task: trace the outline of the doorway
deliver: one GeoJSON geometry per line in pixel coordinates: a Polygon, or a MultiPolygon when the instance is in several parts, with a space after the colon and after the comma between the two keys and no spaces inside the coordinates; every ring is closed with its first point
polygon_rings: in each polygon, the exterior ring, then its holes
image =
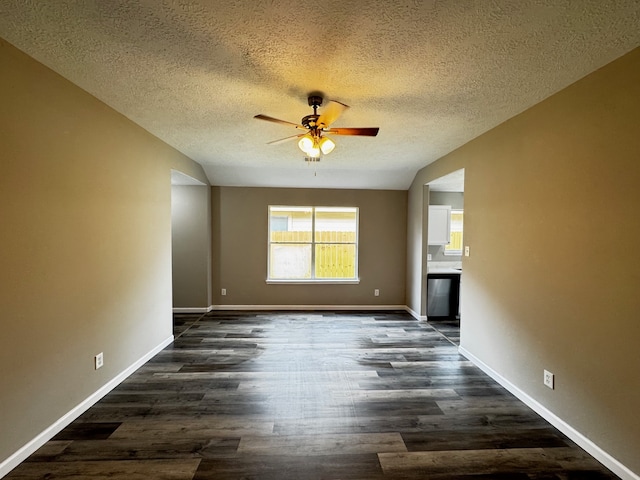
{"type": "Polygon", "coordinates": [[[211,285],[211,188],[203,182],[175,170],[171,171],[171,214],[172,266],[172,288],[174,323],[174,334],[179,332],[184,327],[181,316],[206,313],[211,305],[212,292],[211,285]]]}
{"type": "Polygon", "coordinates": [[[425,208],[429,209],[429,224],[427,228],[426,279],[423,286],[426,291],[424,297],[426,301],[427,321],[450,341],[456,345],[460,344],[462,302],[464,231],[464,169],[461,169],[428,183],[428,195],[425,208]],[[431,235],[429,229],[447,230],[444,235],[431,235]],[[443,289],[445,279],[447,284],[456,288],[443,289]],[[446,214],[445,218],[441,213],[444,207],[446,214]],[[438,212],[438,218],[430,213],[438,212]],[[442,223],[437,225],[436,221],[442,223]]]}

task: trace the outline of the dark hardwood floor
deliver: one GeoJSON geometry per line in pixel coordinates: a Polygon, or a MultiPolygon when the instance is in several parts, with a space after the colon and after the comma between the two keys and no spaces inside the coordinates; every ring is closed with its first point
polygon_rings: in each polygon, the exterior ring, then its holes
{"type": "Polygon", "coordinates": [[[456,346],[460,346],[460,319],[448,319],[446,320],[429,320],[429,325],[431,326],[444,336],[447,339],[456,346]]]}
{"type": "Polygon", "coordinates": [[[206,315],[176,315],[176,342],[169,346],[8,475],[7,479],[120,479],[133,480],[320,479],[365,480],[388,479],[517,479],[556,480],[618,478],[459,354],[456,347],[426,322],[418,322],[404,312],[339,312],[261,313],[213,312],[206,315]]]}

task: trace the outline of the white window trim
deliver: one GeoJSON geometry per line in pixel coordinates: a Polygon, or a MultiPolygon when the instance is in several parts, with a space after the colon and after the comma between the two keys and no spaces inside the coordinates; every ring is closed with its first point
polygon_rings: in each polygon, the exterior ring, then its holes
{"type": "MultiPolygon", "coordinates": [[[[442,250],[444,256],[462,256],[463,252],[463,250],[462,249],[456,250],[447,250],[446,246],[446,244],[442,250]]],[[[450,215],[451,214],[452,215],[455,213],[464,213],[464,209],[451,209],[450,215]]]]}
{"type": "Polygon", "coordinates": [[[268,205],[268,226],[267,249],[267,273],[266,284],[359,284],[360,280],[359,276],[344,279],[332,278],[327,279],[321,278],[315,278],[315,245],[328,242],[315,242],[315,215],[316,209],[329,208],[344,208],[355,209],[356,217],[355,263],[356,275],[359,275],[359,207],[331,206],[298,206],[276,205],[268,205]],[[284,208],[293,210],[298,209],[303,210],[312,209],[311,252],[311,270],[312,278],[308,279],[273,279],[268,277],[271,270],[271,256],[270,252],[271,240],[271,208],[284,208]]]}
{"type": "Polygon", "coordinates": [[[266,279],[265,283],[268,284],[334,284],[359,284],[361,279],[357,278],[355,279],[310,279],[306,280],[300,279],[266,279]]]}

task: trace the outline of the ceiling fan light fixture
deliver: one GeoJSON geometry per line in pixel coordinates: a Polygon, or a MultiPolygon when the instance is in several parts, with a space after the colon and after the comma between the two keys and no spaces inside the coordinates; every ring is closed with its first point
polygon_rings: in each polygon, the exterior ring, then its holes
{"type": "Polygon", "coordinates": [[[306,153],[311,157],[318,158],[320,157],[320,148],[317,143],[315,141],[313,147],[309,149],[306,153]]]}
{"type": "Polygon", "coordinates": [[[330,138],[326,137],[322,137],[320,140],[319,145],[321,151],[324,155],[331,153],[334,149],[336,145],[330,138]]]}
{"type": "Polygon", "coordinates": [[[309,151],[310,152],[314,145],[314,140],[312,136],[308,134],[300,138],[298,145],[299,147],[304,153],[309,155],[309,151]]]}

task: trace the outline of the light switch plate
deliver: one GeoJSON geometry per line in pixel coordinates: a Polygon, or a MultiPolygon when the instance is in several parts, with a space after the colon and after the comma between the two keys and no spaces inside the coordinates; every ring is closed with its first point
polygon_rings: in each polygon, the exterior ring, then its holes
{"type": "Polygon", "coordinates": [[[95,355],[94,360],[94,366],[95,370],[99,369],[100,368],[104,365],[104,359],[103,352],[98,353],[100,354],[95,355]]]}
{"type": "Polygon", "coordinates": [[[470,248],[469,246],[465,246],[464,251],[464,255],[467,257],[471,256],[470,255],[470,248]]]}

